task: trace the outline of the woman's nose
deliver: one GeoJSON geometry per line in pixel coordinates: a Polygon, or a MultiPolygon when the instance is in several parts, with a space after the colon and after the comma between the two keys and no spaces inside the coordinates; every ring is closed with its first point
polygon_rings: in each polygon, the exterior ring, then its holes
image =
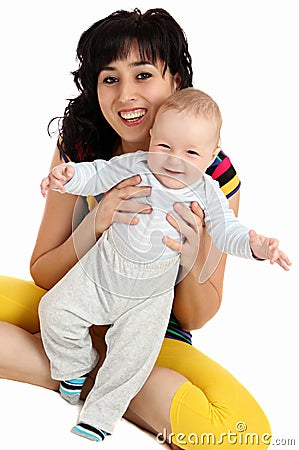
{"type": "Polygon", "coordinates": [[[125,103],[131,102],[135,100],[137,96],[136,93],[133,83],[129,82],[123,82],[121,85],[119,94],[119,98],[120,102],[125,103]]]}

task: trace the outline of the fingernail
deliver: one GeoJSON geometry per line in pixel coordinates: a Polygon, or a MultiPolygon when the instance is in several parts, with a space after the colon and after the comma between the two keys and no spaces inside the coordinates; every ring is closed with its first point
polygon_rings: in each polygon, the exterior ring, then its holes
{"type": "Polygon", "coordinates": [[[180,209],[184,208],[183,207],[181,203],[175,203],[175,206],[180,209]]]}

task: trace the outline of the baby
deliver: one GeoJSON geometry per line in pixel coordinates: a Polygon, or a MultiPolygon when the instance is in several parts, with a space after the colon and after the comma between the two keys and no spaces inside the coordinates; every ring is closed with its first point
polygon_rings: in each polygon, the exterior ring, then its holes
{"type": "Polygon", "coordinates": [[[228,206],[228,201],[220,189],[218,183],[205,173],[219,151],[220,131],[222,123],[220,110],[211,97],[197,89],[189,88],[177,92],[167,99],[158,111],[151,133],[149,152],[139,151],[115,157],[109,161],[101,160],[76,164],[71,162],[54,167],[40,185],[43,196],[49,188],[73,194],[87,196],[106,192],[123,179],[139,174],[142,180],[141,185],[152,186],[151,195],[145,199],[152,208],[151,214],[139,214],[137,225],[132,226],[115,222],[103,234],[95,245],[41,301],[39,310],[43,343],[51,364],[51,377],[61,381],[60,388],[61,395],[72,404],[77,402],[87,374],[94,368],[98,360],[98,354],[92,346],[89,329],[92,324],[101,325],[112,324],[106,335],[108,352],[104,363],[99,371],[93,388],[88,396],[80,413],[78,424],[71,430],[77,434],[99,442],[112,432],[117,422],[123,415],[131,400],[141,388],[153,367],[160,349],[171,311],[174,288],[178,278],[180,255],[165,245],[165,235],[183,242],[184,236],[168,223],[165,216],[170,211],[174,216],[173,203],[181,202],[188,206],[194,201],[198,202],[205,214],[205,225],[215,245],[221,252],[250,259],[267,259],[287,270],[291,263],[288,257],[280,250],[276,239],[264,237],[242,225],[228,206]],[[124,354],[126,358],[125,363],[119,366],[124,354]]]}

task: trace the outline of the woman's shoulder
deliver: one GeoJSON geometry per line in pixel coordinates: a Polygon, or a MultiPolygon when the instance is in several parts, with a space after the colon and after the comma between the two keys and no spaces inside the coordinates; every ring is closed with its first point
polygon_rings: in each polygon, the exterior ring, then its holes
{"type": "Polygon", "coordinates": [[[60,157],[60,159],[64,161],[64,162],[68,162],[71,161],[70,157],[67,155],[64,149],[64,147],[62,143],[62,137],[59,137],[57,141],[57,147],[59,151],[60,157]]]}
{"type": "Polygon", "coordinates": [[[227,198],[229,198],[237,192],[240,188],[241,183],[237,172],[230,159],[221,149],[213,162],[208,168],[205,172],[209,175],[215,180],[217,180],[222,191],[223,191],[227,198]]]}

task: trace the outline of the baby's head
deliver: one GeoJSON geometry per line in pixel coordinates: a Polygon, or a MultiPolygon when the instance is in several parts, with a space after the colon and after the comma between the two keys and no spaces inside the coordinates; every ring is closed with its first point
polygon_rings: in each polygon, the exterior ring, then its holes
{"type": "Polygon", "coordinates": [[[219,145],[222,120],[221,113],[217,104],[210,96],[199,90],[192,88],[188,88],[177,91],[164,102],[158,110],[151,132],[151,139],[149,149],[149,166],[161,183],[175,189],[191,184],[202,175],[213,161],[220,149],[219,145]]]}

